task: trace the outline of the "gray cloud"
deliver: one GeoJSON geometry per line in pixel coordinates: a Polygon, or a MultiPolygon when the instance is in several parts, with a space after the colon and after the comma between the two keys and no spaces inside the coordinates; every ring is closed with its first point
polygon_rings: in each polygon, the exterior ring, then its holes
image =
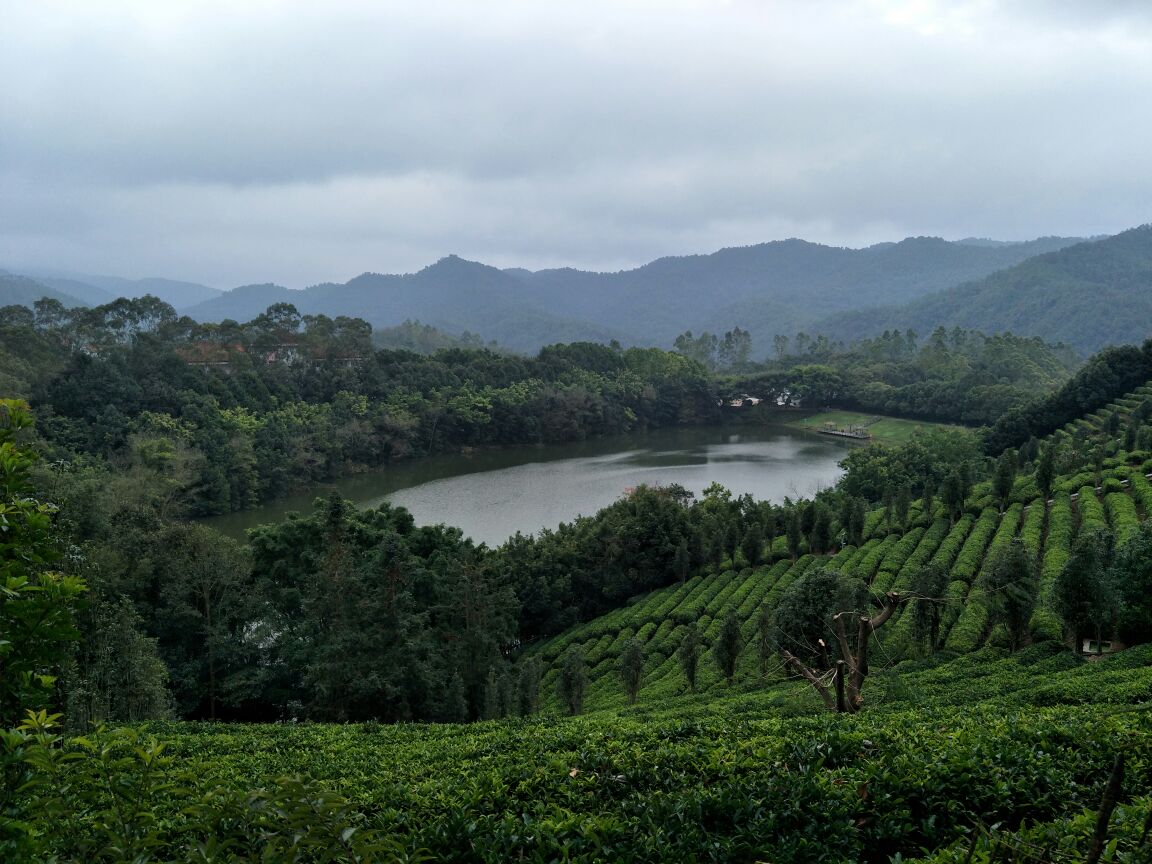
{"type": "Polygon", "coordinates": [[[272,279],[295,286],[372,271],[411,271],[451,251],[500,265],[618,268],[655,257],[794,236],[851,246],[922,233],[1006,237],[1110,232],[1147,221],[1152,188],[1151,118],[1143,108],[1152,84],[1152,18],[1139,3],[774,2],[641,0],[581,2],[300,2],[30,3],[0,2],[0,266],[51,266],[199,279],[223,286],[272,279]]]}

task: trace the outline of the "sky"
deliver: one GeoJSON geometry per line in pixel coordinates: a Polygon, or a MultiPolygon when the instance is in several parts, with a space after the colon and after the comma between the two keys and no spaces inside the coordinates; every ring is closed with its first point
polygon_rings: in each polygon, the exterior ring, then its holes
{"type": "Polygon", "coordinates": [[[795,237],[853,247],[918,235],[1012,239],[1109,234],[1152,221],[1152,3],[1099,0],[583,0],[409,0],[139,0],[0,0],[0,269],[48,268],[134,277],[159,275],[226,287],[269,280],[291,287],[348,279],[362,272],[413,272],[450,253],[502,267],[620,270],[657,258],[795,237]]]}

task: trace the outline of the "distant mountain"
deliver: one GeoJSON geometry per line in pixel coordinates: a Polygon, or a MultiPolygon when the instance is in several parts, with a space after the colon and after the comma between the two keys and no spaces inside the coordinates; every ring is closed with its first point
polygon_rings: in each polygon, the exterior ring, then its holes
{"type": "Polygon", "coordinates": [[[841,339],[871,336],[890,328],[912,328],[923,335],[938,326],[971,328],[987,332],[1010,331],[1019,335],[1039,336],[1051,342],[1061,341],[1087,354],[1110,344],[1139,343],[1152,336],[1152,225],[1147,225],[1110,237],[1078,244],[1031,258],[1000,272],[919,299],[903,305],[848,312],[828,317],[813,326],[813,331],[841,339]]]}
{"type": "Polygon", "coordinates": [[[629,339],[627,331],[553,314],[538,305],[523,281],[496,268],[450,256],[416,273],[405,275],[363,274],[344,284],[325,283],[300,291],[273,285],[244,286],[188,309],[186,313],[201,321],[250,320],[275,302],[290,302],[303,314],[361,317],[379,328],[397,325],[407,320],[418,320],[445,332],[459,334],[468,331],[516,350],[533,350],[546,343],[588,340],[608,341],[614,338],[629,339]]]}
{"type": "Polygon", "coordinates": [[[56,299],[67,307],[83,306],[87,304],[76,296],[61,291],[26,276],[0,271],[0,306],[15,305],[31,306],[38,300],[45,298],[56,299]]]}
{"type": "Polygon", "coordinates": [[[301,313],[360,316],[378,327],[394,326],[412,318],[451,333],[472,332],[519,351],[558,341],[619,339],[623,344],[668,345],[684,330],[723,332],[737,326],[752,332],[759,353],[766,353],[773,335],[794,333],[839,310],[861,309],[908,300],[990,274],[1033,256],[1080,242],[1075,238],[1044,238],[1023,243],[955,242],[921,237],[859,249],[829,247],[796,239],[721,250],[712,254],[663,258],[633,270],[607,274],[560,268],[535,272],[517,268],[502,270],[451,255],[413,275],[363,274],[344,284],[324,283],[298,292],[277,286],[244,286],[187,309],[198,320],[249,320],[274,302],[292,302],[301,313]]]}
{"type": "Polygon", "coordinates": [[[153,277],[132,280],[120,277],[88,274],[76,274],[50,270],[31,269],[24,271],[26,275],[48,286],[83,300],[88,305],[101,305],[120,297],[135,298],[150,294],[168,303],[178,310],[206,301],[223,293],[217,289],[197,283],[153,277]]]}

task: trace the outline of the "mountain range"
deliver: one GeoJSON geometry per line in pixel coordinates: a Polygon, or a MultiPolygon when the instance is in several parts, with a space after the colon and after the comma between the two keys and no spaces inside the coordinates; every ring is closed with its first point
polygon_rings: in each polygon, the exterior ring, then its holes
{"type": "Polygon", "coordinates": [[[39,286],[68,305],[104,303],[114,296],[152,293],[199,321],[250,320],[274,303],[291,302],[301,313],[363,317],[379,329],[415,319],[449,333],[471,332],[516,350],[532,351],[544,344],[585,340],[667,346],[684,330],[722,332],[738,326],[752,334],[757,355],[767,354],[773,335],[804,331],[849,340],[896,328],[928,332],[940,325],[1041,336],[1089,352],[1105,344],[1144,340],[1152,329],[1152,225],[1100,239],[1049,237],[1023,242],[918,237],[856,249],[831,247],[794,239],[720,250],[712,254],[666,257],[634,269],[605,274],[567,268],[536,271],[497,268],[450,255],[416,273],[401,275],[365,273],[344,283],[322,283],[299,291],[272,284],[246,285],[224,292],[193,283],[161,279],[128,280],[40,271],[0,275],[0,305],[31,302],[39,286]]]}
{"type": "Polygon", "coordinates": [[[832,337],[855,339],[875,335],[889,328],[911,329],[924,333],[938,326],[971,328],[989,332],[1010,331],[1020,335],[1038,335],[1051,342],[1062,342],[1088,354],[1110,344],[1138,344],[1152,336],[1152,225],[1145,225],[1113,236],[1041,254],[979,280],[968,282],[903,304],[842,312],[816,323],[815,329],[832,337]]]}
{"type": "Polygon", "coordinates": [[[625,344],[668,345],[684,330],[723,332],[738,326],[751,332],[765,353],[774,334],[793,334],[836,312],[913,299],[983,277],[1034,256],[1081,242],[1076,238],[1044,238],[1024,243],[947,242],[938,238],[913,238],[859,249],[829,247],[797,239],[721,250],[712,254],[662,258],[635,269],[606,274],[567,268],[537,271],[495,268],[451,255],[412,275],[363,274],[343,284],[327,283],[296,291],[272,285],[246,285],[185,310],[197,320],[250,319],[274,302],[291,302],[303,313],[361,316],[379,328],[413,318],[448,332],[472,331],[513,349],[532,350],[550,342],[616,339],[625,344]]]}

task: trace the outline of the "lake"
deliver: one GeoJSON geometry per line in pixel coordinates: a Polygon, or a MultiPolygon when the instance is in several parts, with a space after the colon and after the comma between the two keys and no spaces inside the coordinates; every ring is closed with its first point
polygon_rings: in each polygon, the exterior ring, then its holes
{"type": "Polygon", "coordinates": [[[465,455],[441,455],[405,462],[312,488],[253,510],[206,519],[204,523],[241,540],[247,527],[282,519],[288,511],[310,512],[313,499],[335,490],[362,507],[374,507],[385,501],[408,508],[419,524],[443,523],[459,527],[476,541],[496,546],[516,532],[531,533],[606,507],[634,486],[679,484],[699,495],[712,482],[720,483],[735,494],[780,502],[786,497],[808,496],[835,483],[842,473],[837,464],[855,444],[783,427],[736,427],[729,426],[667,429],[561,445],[511,448],[465,455]]]}

